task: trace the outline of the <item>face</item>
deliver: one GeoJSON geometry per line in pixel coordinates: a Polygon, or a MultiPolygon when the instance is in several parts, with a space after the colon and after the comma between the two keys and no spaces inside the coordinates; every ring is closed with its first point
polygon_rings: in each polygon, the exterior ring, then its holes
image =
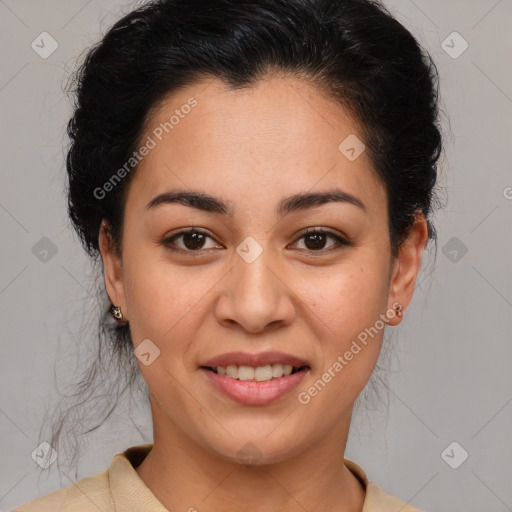
{"type": "Polygon", "coordinates": [[[143,141],[149,147],[129,185],[126,202],[121,257],[116,256],[103,232],[100,238],[108,294],[129,322],[135,349],[147,355],[137,361],[150,390],[154,423],[224,459],[237,460],[250,443],[258,450],[259,463],[282,461],[328,439],[339,441],[348,428],[353,403],[368,381],[379,354],[386,317],[393,326],[401,321],[392,311],[393,303],[409,304],[427,235],[424,219],[419,219],[396,259],[391,258],[385,187],[377,177],[366,150],[356,157],[340,143],[349,136],[357,156],[363,136],[356,122],[340,107],[301,79],[271,77],[246,90],[233,91],[217,80],[198,82],[167,99],[148,121],[143,141]],[[255,355],[275,351],[300,359],[307,368],[280,381],[227,384],[227,393],[219,383],[229,378],[201,368],[211,359],[234,352],[255,355]],[[243,394],[252,385],[252,396],[241,398],[235,391],[243,394]],[[279,387],[292,386],[280,394],[271,394],[279,387]]]}

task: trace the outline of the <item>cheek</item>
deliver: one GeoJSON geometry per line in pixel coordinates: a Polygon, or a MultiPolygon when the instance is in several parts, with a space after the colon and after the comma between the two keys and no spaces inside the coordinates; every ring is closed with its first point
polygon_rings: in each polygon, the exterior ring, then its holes
{"type": "MultiPolygon", "coordinates": [[[[212,306],[208,300],[215,293],[214,288],[222,275],[208,267],[193,266],[187,267],[169,264],[158,251],[138,250],[132,248],[132,252],[126,251],[127,257],[125,264],[125,287],[127,306],[133,343],[135,347],[145,339],[151,340],[160,350],[159,362],[174,372],[180,373],[190,367],[194,358],[194,341],[201,330],[204,320],[212,306]]],[[[141,366],[143,373],[148,369],[141,366]]]]}
{"type": "Polygon", "coordinates": [[[321,275],[302,277],[300,284],[302,291],[302,298],[310,310],[308,314],[320,329],[315,334],[321,345],[321,363],[317,373],[325,375],[325,382],[333,382],[327,386],[332,392],[322,393],[323,397],[319,401],[338,400],[337,393],[349,400],[354,399],[366,384],[377,361],[380,352],[385,325],[381,317],[387,310],[387,275],[382,267],[359,264],[348,264],[329,275],[321,275]]]}
{"type": "Polygon", "coordinates": [[[348,410],[369,381],[379,357],[385,326],[380,316],[386,309],[386,298],[385,289],[378,280],[378,276],[368,273],[362,278],[359,268],[355,273],[343,273],[309,287],[308,304],[314,313],[310,318],[316,318],[315,323],[321,326],[317,333],[319,364],[315,370],[315,374],[309,385],[299,391],[298,400],[309,412],[309,418],[317,418],[317,429],[322,432],[326,424],[335,423],[343,412],[348,410]]]}
{"type": "Polygon", "coordinates": [[[171,335],[180,321],[191,311],[201,295],[201,280],[191,279],[190,275],[176,267],[167,265],[153,254],[127,250],[127,258],[125,264],[125,287],[127,307],[129,314],[132,336],[135,344],[146,338],[161,340],[171,335]]]}
{"type": "Polygon", "coordinates": [[[385,270],[375,266],[348,263],[328,273],[313,273],[299,277],[303,300],[327,326],[332,337],[338,335],[344,338],[357,335],[360,330],[374,323],[387,308],[388,289],[385,270]]]}

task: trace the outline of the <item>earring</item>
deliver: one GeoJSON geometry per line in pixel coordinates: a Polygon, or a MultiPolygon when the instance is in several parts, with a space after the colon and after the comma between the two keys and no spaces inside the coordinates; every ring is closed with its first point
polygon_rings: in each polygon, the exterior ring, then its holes
{"type": "Polygon", "coordinates": [[[116,306],[112,305],[110,311],[111,315],[116,319],[121,320],[123,319],[123,315],[120,306],[116,306]]]}
{"type": "Polygon", "coordinates": [[[395,307],[397,313],[396,313],[398,317],[403,317],[404,315],[403,311],[402,310],[402,306],[403,305],[399,304],[395,307]]]}

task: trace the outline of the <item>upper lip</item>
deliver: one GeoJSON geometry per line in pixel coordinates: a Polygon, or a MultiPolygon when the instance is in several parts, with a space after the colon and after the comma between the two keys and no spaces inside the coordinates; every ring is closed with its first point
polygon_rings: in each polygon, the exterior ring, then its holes
{"type": "Polygon", "coordinates": [[[253,354],[246,352],[233,352],[220,355],[206,361],[199,366],[214,368],[220,366],[250,366],[254,367],[278,364],[287,364],[297,368],[304,366],[308,366],[307,362],[295,356],[277,351],[270,351],[253,354]]]}

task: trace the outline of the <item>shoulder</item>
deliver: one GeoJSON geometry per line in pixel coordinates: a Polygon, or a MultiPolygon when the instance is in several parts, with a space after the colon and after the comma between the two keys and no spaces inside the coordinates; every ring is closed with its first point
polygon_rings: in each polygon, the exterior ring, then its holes
{"type": "Polygon", "coordinates": [[[109,483],[108,470],[94,476],[84,478],[63,489],[58,490],[30,501],[13,510],[12,512],[55,512],[61,510],[66,510],[66,512],[98,512],[99,509],[103,512],[115,511],[115,505],[111,492],[109,483]]]}
{"type": "Polygon", "coordinates": [[[388,494],[384,491],[375,483],[369,483],[367,487],[367,496],[363,512],[423,512],[418,509],[413,507],[402,500],[388,494]]]}
{"type": "Polygon", "coordinates": [[[145,510],[153,512],[168,512],[145,485],[138,475],[135,469],[142,461],[152,448],[152,444],[132,446],[114,456],[110,466],[107,470],[94,476],[83,478],[68,487],[51,493],[26,503],[15,509],[11,512],[56,512],[60,511],[71,512],[114,512],[118,510],[145,510]]]}
{"type": "Polygon", "coordinates": [[[423,512],[400,499],[388,494],[376,484],[370,481],[362,468],[354,462],[345,458],[344,462],[349,469],[360,481],[366,491],[362,512],[423,512]]]}

